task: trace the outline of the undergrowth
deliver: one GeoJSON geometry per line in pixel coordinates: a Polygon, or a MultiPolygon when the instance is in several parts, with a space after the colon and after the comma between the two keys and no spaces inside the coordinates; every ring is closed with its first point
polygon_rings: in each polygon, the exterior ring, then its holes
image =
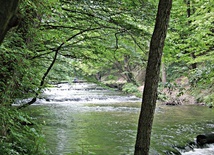
{"type": "Polygon", "coordinates": [[[10,107],[0,106],[0,151],[2,155],[45,155],[44,138],[39,129],[39,126],[34,122],[32,118],[22,112],[17,110],[13,107],[10,107]]]}

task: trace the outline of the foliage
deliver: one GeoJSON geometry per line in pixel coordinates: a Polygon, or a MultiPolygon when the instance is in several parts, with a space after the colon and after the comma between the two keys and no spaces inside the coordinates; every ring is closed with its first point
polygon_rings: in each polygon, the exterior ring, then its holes
{"type": "MultiPolygon", "coordinates": [[[[2,115],[5,119],[12,120],[20,115],[17,111],[10,112],[10,107],[16,99],[21,99],[33,97],[40,92],[41,88],[51,81],[69,80],[75,77],[83,77],[88,80],[101,80],[102,78],[108,80],[117,79],[121,77],[129,83],[124,85],[123,91],[127,93],[136,93],[138,82],[134,73],[144,70],[146,65],[148,55],[149,43],[154,24],[154,20],[157,1],[153,0],[141,1],[117,0],[107,1],[96,1],[82,0],[78,1],[60,0],[50,0],[46,1],[38,0],[22,0],[17,15],[19,19],[18,25],[10,30],[0,47],[0,106],[2,106],[2,115]],[[47,78],[43,79],[44,75],[48,68],[56,57],[56,61],[47,78]]],[[[177,1],[173,2],[172,13],[168,36],[165,44],[163,61],[166,67],[168,82],[170,83],[180,76],[187,76],[190,82],[193,95],[198,96],[197,100],[209,104],[213,104],[213,91],[214,87],[213,82],[214,73],[213,60],[214,29],[213,25],[214,19],[213,0],[190,0],[190,8],[185,1],[177,1]],[[190,15],[187,16],[187,9],[190,9],[190,15]]],[[[12,139],[16,139],[19,145],[23,144],[17,130],[14,129],[14,133],[12,139]]],[[[26,129],[26,137],[22,136],[23,140],[28,137],[27,132],[31,133],[32,131],[26,129]]],[[[10,143],[5,143],[9,147],[15,144],[10,143]]],[[[18,128],[13,121],[11,123],[18,128]]],[[[158,96],[164,99],[165,96],[158,96]]]]}
{"type": "Polygon", "coordinates": [[[214,83],[214,65],[209,63],[206,63],[206,65],[199,67],[201,68],[196,68],[194,71],[193,69],[191,73],[190,71],[190,78],[189,78],[191,86],[193,87],[197,87],[203,89],[209,86],[212,86],[214,83]]]}
{"type": "Polygon", "coordinates": [[[30,97],[37,93],[40,82],[47,65],[47,61],[45,57],[38,59],[38,54],[40,54],[39,50],[41,50],[39,44],[41,44],[41,41],[39,41],[39,34],[36,30],[40,24],[39,18],[44,12],[42,8],[45,8],[40,6],[45,3],[39,3],[25,0],[21,3],[19,10],[19,15],[20,21],[18,26],[10,31],[7,35],[3,43],[0,48],[0,73],[1,77],[0,86],[1,91],[0,96],[0,104],[12,104],[16,98],[22,99],[30,97]]]}
{"type": "MultiPolygon", "coordinates": [[[[32,52],[26,49],[21,49],[20,47],[12,46],[13,42],[11,42],[7,44],[7,41],[3,43],[3,44],[0,48],[1,53],[0,56],[1,61],[0,64],[2,66],[0,72],[2,78],[0,83],[1,89],[1,103],[11,103],[15,100],[13,99],[21,98],[21,99],[29,97],[35,93],[38,87],[42,72],[38,72],[42,70],[39,67],[38,62],[30,60],[27,58],[31,53],[32,52]],[[31,66],[30,68],[28,67],[31,66]]],[[[21,39],[13,36],[11,36],[11,38],[14,42],[16,39],[21,39]]]]}
{"type": "Polygon", "coordinates": [[[30,117],[19,111],[15,110],[17,108],[12,106],[15,100],[19,100],[31,97],[38,93],[39,88],[41,79],[49,61],[46,59],[52,57],[52,53],[48,56],[42,53],[42,57],[40,51],[45,49],[42,46],[39,34],[37,30],[40,24],[41,20],[38,19],[44,12],[44,10],[48,11],[47,10],[43,2],[39,3],[39,1],[31,1],[25,0],[20,3],[19,10],[17,15],[19,19],[18,25],[9,31],[3,42],[0,47],[0,94],[0,152],[3,154],[45,154],[43,146],[43,137],[40,133],[36,124],[33,126],[27,126],[31,124],[32,119],[30,117]]]}
{"type": "Polygon", "coordinates": [[[53,81],[51,82],[56,81],[56,82],[61,81],[70,81],[75,77],[79,77],[76,75],[75,68],[73,65],[72,60],[71,60],[68,58],[64,57],[60,55],[59,54],[59,58],[55,63],[53,67],[48,75],[47,81],[53,81]]]}
{"type": "Polygon", "coordinates": [[[70,58],[74,67],[73,71],[75,72],[79,71],[81,75],[90,76],[95,76],[98,74],[107,75],[112,73],[108,71],[116,71],[129,80],[136,81],[132,75],[135,67],[140,65],[141,66],[145,65],[146,56],[146,52],[148,48],[148,42],[151,31],[150,24],[147,24],[152,20],[146,14],[152,14],[153,4],[147,3],[142,7],[140,3],[138,2],[133,3],[128,1],[113,1],[109,2],[95,1],[81,1],[75,2],[65,1],[61,1],[61,3],[57,3],[57,7],[53,5],[51,14],[48,18],[44,18],[42,24],[42,31],[47,35],[42,35],[43,39],[46,40],[46,48],[53,49],[60,47],[60,54],[62,59],[66,58],[70,58]],[[143,15],[144,20],[142,25],[141,20],[143,15]],[[148,12],[149,8],[152,12],[148,12]],[[127,5],[129,3],[132,5],[127,5]],[[143,35],[143,42],[142,40],[143,35]]]}
{"type": "Polygon", "coordinates": [[[207,106],[212,107],[214,106],[214,93],[211,93],[211,94],[204,97],[204,102],[205,102],[207,106]]]}
{"type": "Polygon", "coordinates": [[[3,154],[18,154],[16,155],[23,154],[31,154],[40,155],[45,154],[45,150],[43,146],[44,138],[39,132],[38,127],[35,123],[32,118],[21,112],[16,110],[15,108],[9,108],[2,106],[0,106],[0,152],[3,154]]]}
{"type": "Polygon", "coordinates": [[[174,9],[172,9],[172,15],[170,24],[169,33],[166,44],[164,52],[164,59],[165,63],[169,64],[175,62],[181,63],[191,69],[191,65],[198,64],[199,66],[205,62],[212,62],[213,60],[213,37],[212,38],[213,32],[213,7],[210,7],[214,4],[211,2],[206,0],[202,1],[198,1],[190,0],[191,7],[191,13],[190,17],[187,17],[187,12],[188,6],[185,2],[179,1],[174,2],[174,9]]]}
{"type": "Polygon", "coordinates": [[[196,100],[198,103],[202,103],[202,102],[207,104],[208,105],[213,105],[214,100],[213,96],[214,84],[214,78],[213,80],[214,74],[214,69],[213,64],[208,63],[204,66],[196,69],[191,72],[190,73],[190,81],[192,94],[196,96],[196,100]]]}
{"type": "Polygon", "coordinates": [[[177,1],[173,3],[172,15],[170,23],[169,32],[164,50],[164,57],[163,61],[167,67],[167,77],[169,82],[174,80],[179,77],[184,76],[188,76],[194,96],[204,96],[199,94],[204,92],[199,89],[207,89],[210,94],[212,92],[208,89],[213,89],[213,76],[214,72],[213,67],[213,46],[214,42],[213,37],[214,30],[213,24],[214,20],[213,12],[214,14],[213,5],[213,0],[210,1],[208,0],[199,1],[195,0],[189,0],[190,4],[186,3],[189,1],[177,1]]]}
{"type": "Polygon", "coordinates": [[[122,87],[122,91],[128,94],[140,93],[139,92],[137,86],[132,83],[127,83],[122,87]]]}

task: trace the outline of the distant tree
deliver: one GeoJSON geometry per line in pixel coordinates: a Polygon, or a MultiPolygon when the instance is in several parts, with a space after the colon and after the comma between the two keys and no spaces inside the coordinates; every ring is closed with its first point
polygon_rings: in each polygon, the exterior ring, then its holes
{"type": "Polygon", "coordinates": [[[150,140],[154,115],[156,104],[157,95],[157,91],[159,79],[161,60],[164,44],[165,39],[167,31],[172,4],[172,0],[160,0],[159,2],[158,9],[154,31],[152,37],[150,44],[149,57],[147,66],[146,71],[145,85],[143,95],[141,110],[138,124],[138,128],[136,141],[135,148],[135,155],[149,155],[150,140]]]}

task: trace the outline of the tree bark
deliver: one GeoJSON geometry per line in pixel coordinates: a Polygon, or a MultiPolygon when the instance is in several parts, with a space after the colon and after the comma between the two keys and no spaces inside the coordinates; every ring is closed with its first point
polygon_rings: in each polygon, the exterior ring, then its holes
{"type": "Polygon", "coordinates": [[[16,14],[18,9],[19,0],[1,0],[0,3],[0,46],[8,30],[12,27],[16,25],[17,21],[17,19],[16,14]]]}
{"type": "Polygon", "coordinates": [[[144,89],[141,110],[138,123],[138,128],[134,154],[137,155],[149,155],[150,140],[154,115],[156,104],[157,94],[157,90],[159,79],[161,60],[163,48],[168,26],[170,14],[170,12],[172,5],[172,0],[160,0],[159,2],[157,15],[156,16],[156,21],[154,31],[151,40],[150,44],[149,57],[146,70],[145,86],[144,89]]]}
{"type": "Polygon", "coordinates": [[[161,73],[162,79],[161,79],[163,84],[166,84],[167,80],[166,78],[166,74],[165,65],[163,61],[162,60],[161,69],[161,73]]]}

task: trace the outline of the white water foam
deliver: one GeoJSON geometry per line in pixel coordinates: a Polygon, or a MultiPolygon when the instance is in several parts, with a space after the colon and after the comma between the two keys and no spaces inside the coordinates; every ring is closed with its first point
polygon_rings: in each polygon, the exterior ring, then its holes
{"type": "Polygon", "coordinates": [[[84,84],[76,84],[72,85],[66,84],[59,84],[55,87],[44,90],[43,95],[44,95],[46,99],[41,99],[36,103],[48,104],[57,103],[61,104],[82,103],[108,103],[129,102],[140,102],[141,100],[142,99],[135,97],[137,96],[124,96],[118,91],[114,91],[102,88],[94,84],[86,84],[82,83],[84,84]]]}
{"type": "Polygon", "coordinates": [[[211,144],[207,145],[207,148],[195,148],[194,150],[187,152],[182,153],[182,155],[214,155],[214,144],[211,144]]]}

